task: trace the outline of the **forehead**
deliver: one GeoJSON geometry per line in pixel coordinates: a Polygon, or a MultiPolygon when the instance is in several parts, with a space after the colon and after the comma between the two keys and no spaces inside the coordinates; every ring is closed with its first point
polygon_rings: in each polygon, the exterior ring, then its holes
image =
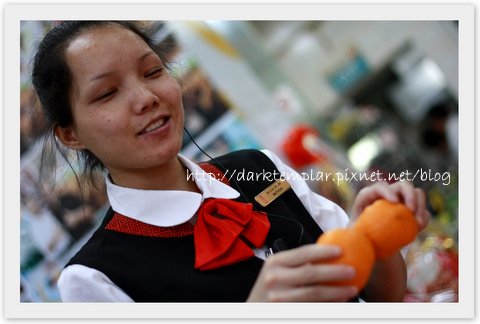
{"type": "Polygon", "coordinates": [[[147,43],[138,35],[132,31],[121,26],[113,25],[106,25],[90,28],[84,31],[70,42],[65,51],[65,55],[67,63],[71,69],[75,70],[75,67],[92,64],[97,66],[121,59],[125,56],[135,55],[139,52],[144,52],[150,49],[147,43]]]}

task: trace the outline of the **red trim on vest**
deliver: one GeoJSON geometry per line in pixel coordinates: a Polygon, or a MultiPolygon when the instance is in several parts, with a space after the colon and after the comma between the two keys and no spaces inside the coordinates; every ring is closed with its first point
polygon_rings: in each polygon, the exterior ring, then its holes
{"type": "MultiPolygon", "coordinates": [[[[166,238],[187,236],[193,234],[193,225],[189,222],[170,227],[162,227],[149,224],[139,221],[115,212],[115,213],[104,229],[135,235],[154,237],[161,237],[166,238]]],[[[204,161],[204,163],[198,164],[203,170],[225,184],[229,185],[228,179],[224,175],[217,167],[204,161]]]]}
{"type": "Polygon", "coordinates": [[[170,227],[162,227],[149,224],[142,222],[120,214],[116,212],[105,228],[106,229],[129,234],[153,237],[164,237],[162,238],[181,237],[191,235],[193,234],[193,225],[189,222],[170,227]]]}

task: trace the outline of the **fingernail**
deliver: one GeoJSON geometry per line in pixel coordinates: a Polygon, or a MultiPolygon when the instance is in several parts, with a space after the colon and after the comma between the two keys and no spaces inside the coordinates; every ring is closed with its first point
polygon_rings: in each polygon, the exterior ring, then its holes
{"type": "Polygon", "coordinates": [[[358,293],[358,288],[354,286],[352,286],[350,290],[351,295],[354,296],[358,295],[359,291],[358,293]]]}
{"type": "Polygon", "coordinates": [[[392,202],[399,202],[399,198],[397,194],[396,194],[392,192],[388,191],[384,194],[389,197],[387,198],[388,197],[384,197],[386,198],[392,202]]]}
{"type": "Polygon", "coordinates": [[[355,275],[355,269],[352,267],[347,267],[346,270],[346,274],[349,278],[353,278],[355,275]]]}
{"type": "Polygon", "coordinates": [[[342,249],[340,247],[336,246],[333,246],[332,244],[331,249],[331,253],[334,255],[340,255],[342,253],[342,249]]]}

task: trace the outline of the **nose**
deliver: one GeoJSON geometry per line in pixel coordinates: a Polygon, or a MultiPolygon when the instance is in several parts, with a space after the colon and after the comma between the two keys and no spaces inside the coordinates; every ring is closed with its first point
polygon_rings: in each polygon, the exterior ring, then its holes
{"type": "Polygon", "coordinates": [[[146,84],[142,83],[138,83],[131,86],[130,97],[131,107],[135,113],[141,113],[153,107],[158,106],[159,102],[159,98],[146,84]]]}

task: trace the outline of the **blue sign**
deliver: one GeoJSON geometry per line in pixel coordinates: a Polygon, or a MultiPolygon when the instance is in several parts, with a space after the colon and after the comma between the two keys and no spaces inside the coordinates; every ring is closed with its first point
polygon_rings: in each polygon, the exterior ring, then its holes
{"type": "Polygon", "coordinates": [[[333,73],[328,77],[329,84],[337,91],[341,93],[345,92],[349,89],[357,82],[369,73],[370,69],[367,62],[362,56],[358,54],[355,56],[339,69],[333,73]]]}

